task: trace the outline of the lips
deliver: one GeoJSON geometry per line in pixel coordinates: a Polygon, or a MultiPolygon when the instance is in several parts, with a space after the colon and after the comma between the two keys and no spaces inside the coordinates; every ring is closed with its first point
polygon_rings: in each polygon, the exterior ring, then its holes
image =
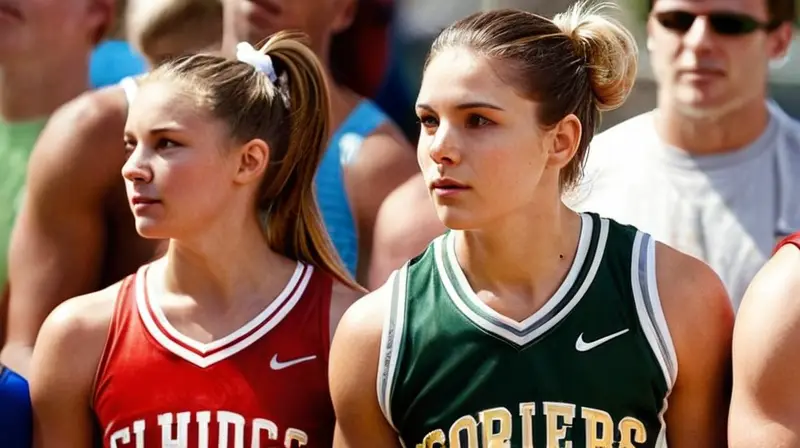
{"type": "Polygon", "coordinates": [[[436,189],[448,190],[461,189],[466,189],[469,187],[462,183],[450,178],[440,178],[431,182],[431,188],[436,189]]]}
{"type": "Polygon", "coordinates": [[[147,205],[160,203],[161,201],[156,199],[143,196],[134,196],[131,200],[132,205],[147,205]]]}

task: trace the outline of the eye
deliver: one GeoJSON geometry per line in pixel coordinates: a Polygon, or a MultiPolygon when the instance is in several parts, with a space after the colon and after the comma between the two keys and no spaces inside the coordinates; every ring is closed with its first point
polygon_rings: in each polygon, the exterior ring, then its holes
{"type": "Polygon", "coordinates": [[[437,118],[432,115],[426,114],[420,115],[418,120],[422,127],[427,128],[433,128],[437,127],[439,123],[437,118]]]}
{"type": "Polygon", "coordinates": [[[484,127],[495,123],[481,115],[475,114],[470,114],[466,120],[466,128],[477,128],[484,127]]]}
{"type": "Polygon", "coordinates": [[[172,140],[165,138],[161,138],[157,141],[156,148],[157,149],[167,149],[180,146],[178,143],[172,140]]]}
{"type": "Polygon", "coordinates": [[[136,141],[127,139],[125,139],[123,143],[124,145],[124,150],[126,158],[128,158],[135,149],[136,147],[136,141]]]}

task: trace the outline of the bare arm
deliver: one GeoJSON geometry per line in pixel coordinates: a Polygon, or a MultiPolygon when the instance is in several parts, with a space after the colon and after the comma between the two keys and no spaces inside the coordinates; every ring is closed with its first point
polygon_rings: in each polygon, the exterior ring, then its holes
{"type": "Polygon", "coordinates": [[[31,361],[30,391],[33,408],[33,446],[37,448],[85,448],[93,446],[93,415],[91,409],[94,377],[105,342],[118,286],[106,290],[69,300],[56,308],[48,317],[42,327],[31,361]]]}
{"type": "Polygon", "coordinates": [[[429,194],[422,175],[417,173],[389,195],[382,204],[375,224],[373,249],[370,264],[369,276],[367,286],[371,290],[377,288],[385,282],[392,271],[400,268],[405,262],[421,253],[432,240],[446,231],[446,227],[439,220],[429,194]]]}
{"type": "Polygon", "coordinates": [[[329,324],[330,328],[330,337],[332,342],[336,330],[342,318],[347,310],[359,299],[364,296],[364,292],[352,289],[344,284],[334,281],[332,289],[332,294],[330,308],[329,324]]]}
{"type": "Polygon", "coordinates": [[[726,447],[726,430],[730,391],[730,349],[734,315],[728,295],[720,279],[705,263],[660,244],[656,250],[657,284],[678,360],[677,379],[670,396],[666,417],[668,442],[670,447],[684,448],[705,447],[726,447]]]}
{"type": "Polygon", "coordinates": [[[125,120],[109,106],[106,96],[120,92],[102,91],[84,95],[65,105],[54,114],[39,139],[31,156],[24,203],[12,234],[9,258],[9,272],[11,288],[8,309],[8,337],[2,353],[2,361],[26,376],[30,354],[38,331],[48,313],[65,299],[98,289],[106,240],[104,220],[104,200],[111,186],[121,181],[119,171],[125,158],[120,143],[125,120]]]}
{"type": "Polygon", "coordinates": [[[800,250],[790,244],[779,250],[754,279],[745,295],[738,316],[734,334],[733,351],[733,362],[734,386],[730,413],[729,430],[730,448],[800,448],[800,388],[797,383],[800,376],[800,271],[800,250]]]}
{"type": "Polygon", "coordinates": [[[368,448],[379,447],[386,448],[399,447],[398,437],[386,420],[379,406],[377,396],[377,375],[384,309],[389,297],[383,297],[390,291],[388,287],[384,287],[354,303],[343,317],[333,341],[329,369],[330,390],[337,419],[334,441],[334,448],[368,448]]]}
{"type": "Polygon", "coordinates": [[[356,279],[362,285],[366,284],[370,263],[370,258],[373,252],[373,234],[379,209],[385,198],[396,188],[418,171],[414,150],[398,130],[392,126],[384,125],[380,130],[365,139],[355,159],[345,167],[345,183],[358,230],[359,258],[356,279]]]}

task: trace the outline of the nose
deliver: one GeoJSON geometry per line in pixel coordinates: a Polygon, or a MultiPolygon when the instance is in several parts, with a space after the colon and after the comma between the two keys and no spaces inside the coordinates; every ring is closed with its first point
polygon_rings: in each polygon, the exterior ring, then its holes
{"type": "Polygon", "coordinates": [[[445,123],[442,122],[432,137],[428,148],[429,156],[436,164],[441,166],[456,165],[461,162],[461,156],[458,150],[458,133],[445,123]]]}
{"type": "Polygon", "coordinates": [[[122,168],[122,177],[128,181],[135,183],[149,183],[152,179],[152,171],[149,166],[147,152],[139,143],[130,155],[122,168]]]}
{"type": "Polygon", "coordinates": [[[710,49],[715,36],[708,17],[700,15],[696,17],[690,29],[683,36],[684,45],[688,48],[696,52],[710,49]]]}

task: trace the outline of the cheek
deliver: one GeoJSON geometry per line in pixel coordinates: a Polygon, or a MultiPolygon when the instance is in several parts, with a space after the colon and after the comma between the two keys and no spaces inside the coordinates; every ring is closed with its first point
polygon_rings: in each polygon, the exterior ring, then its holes
{"type": "Polygon", "coordinates": [[[159,167],[154,167],[154,174],[158,188],[169,204],[182,206],[188,205],[192,208],[204,208],[210,203],[218,202],[217,197],[221,194],[222,176],[219,164],[215,164],[192,161],[183,161],[181,162],[172,162],[159,167]]]}

